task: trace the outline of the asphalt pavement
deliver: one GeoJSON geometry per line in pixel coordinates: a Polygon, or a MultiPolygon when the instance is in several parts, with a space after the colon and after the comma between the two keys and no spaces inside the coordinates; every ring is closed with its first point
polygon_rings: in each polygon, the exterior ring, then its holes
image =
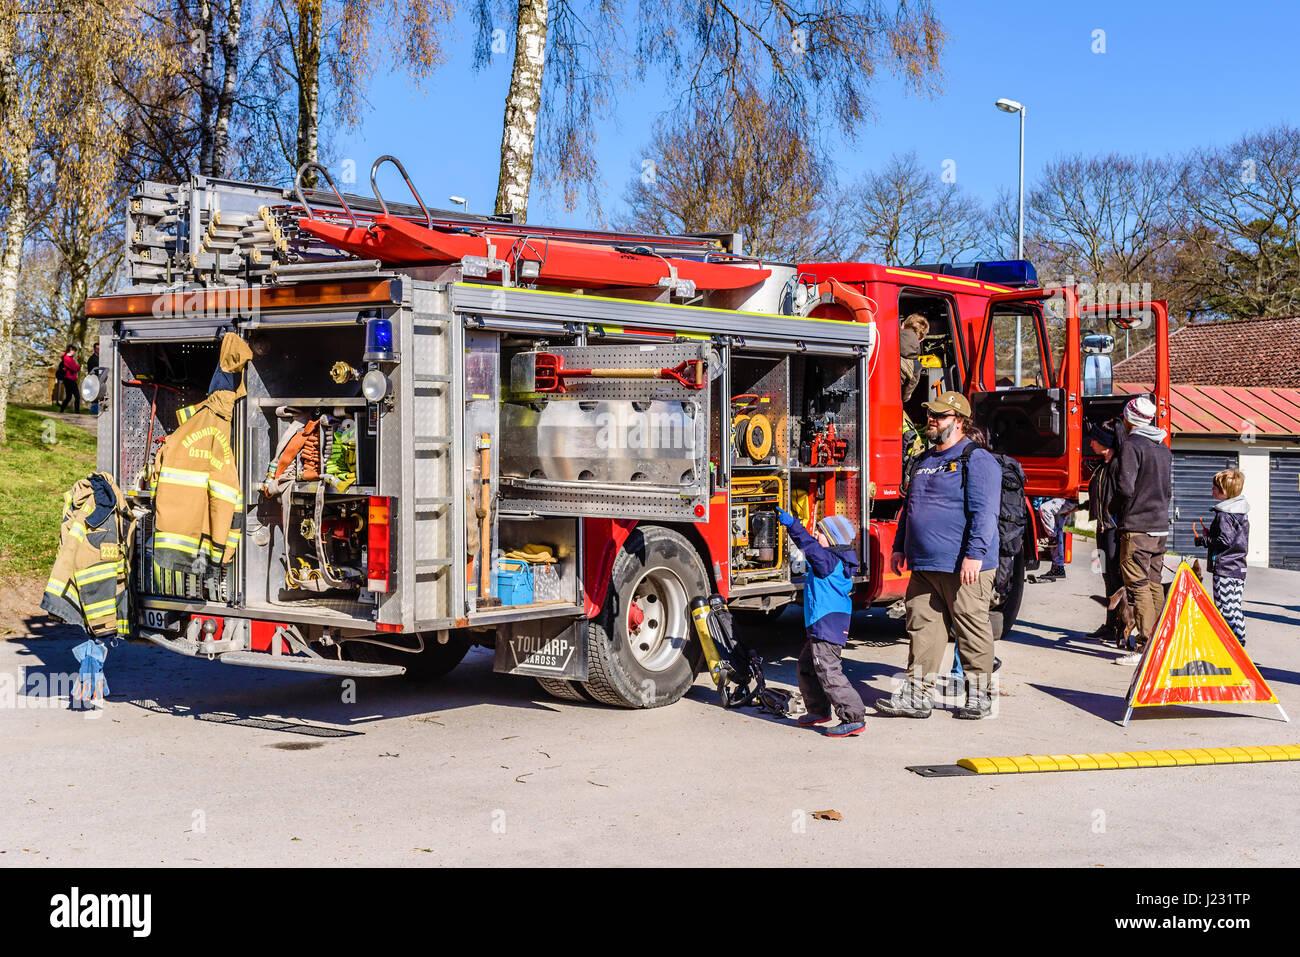
{"type": "MultiPolygon", "coordinates": [[[[151,646],[118,646],[104,666],[111,692],[101,712],[71,711],[58,677],[76,671],[73,635],[34,610],[0,650],[0,865],[125,866],[148,865],[850,865],[879,867],[941,865],[1208,866],[1295,865],[1300,857],[1299,762],[923,779],[909,765],[950,764],[965,757],[1300,743],[1300,729],[1267,704],[1140,709],[1127,729],[1119,726],[1133,669],[1112,664],[1119,653],[1082,637],[1102,620],[1085,542],[1077,557],[1065,582],[1029,585],[1018,626],[998,647],[1000,690],[995,717],[972,723],[939,709],[926,721],[869,716],[861,737],[839,740],[752,712],[724,711],[703,676],[684,700],[664,709],[629,711],[551,699],[532,679],[493,674],[490,651],[476,648],[454,673],[431,685],[382,678],[348,686],[338,678],[276,673],[181,657],[151,646]],[[832,809],[843,819],[819,820],[812,812],[832,809]]],[[[1300,573],[1251,568],[1247,584],[1248,650],[1292,718],[1300,719],[1300,573]]],[[[868,701],[889,691],[908,654],[902,626],[879,611],[856,615],[844,670],[868,701]]],[[[793,688],[802,629],[797,606],[748,640],[764,655],[769,681],[793,688]]]]}

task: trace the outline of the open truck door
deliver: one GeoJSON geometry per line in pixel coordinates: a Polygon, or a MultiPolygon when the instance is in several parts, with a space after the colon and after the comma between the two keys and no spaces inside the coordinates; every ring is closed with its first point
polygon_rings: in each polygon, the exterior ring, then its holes
{"type": "MultiPolygon", "coordinates": [[[[1155,326],[1155,377],[1149,388],[1158,410],[1154,424],[1166,432],[1165,445],[1171,443],[1171,382],[1169,348],[1168,305],[1166,299],[1086,306],[1079,310],[1081,322],[1090,322],[1093,328],[1081,338],[1083,369],[1083,396],[1084,416],[1086,423],[1099,423],[1121,415],[1124,407],[1134,394],[1130,392],[1115,393],[1110,356],[1114,350],[1117,331],[1143,330],[1155,326]]],[[[1088,469],[1080,482],[1086,486],[1088,469]]]]}
{"type": "Polygon", "coordinates": [[[986,432],[993,449],[1020,460],[1026,475],[1026,491],[1031,495],[1072,497],[1079,486],[1083,429],[1081,348],[1077,295],[1073,287],[1037,288],[990,295],[977,356],[970,378],[969,395],[975,420],[986,432]],[[1057,297],[1063,303],[1066,339],[1060,361],[1055,368],[1043,310],[1043,301],[1057,297]]]}

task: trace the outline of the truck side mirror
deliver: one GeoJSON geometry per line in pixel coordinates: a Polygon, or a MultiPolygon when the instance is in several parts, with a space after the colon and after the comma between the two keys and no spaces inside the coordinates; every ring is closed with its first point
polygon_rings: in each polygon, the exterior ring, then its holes
{"type": "Polygon", "coordinates": [[[1115,336],[1108,334],[1091,333],[1084,336],[1082,340],[1082,352],[1086,355],[1110,355],[1115,349],[1115,336]]]}
{"type": "Polygon", "coordinates": [[[1083,396],[1111,395],[1113,387],[1111,357],[1107,354],[1088,354],[1084,356],[1083,379],[1083,396]]]}

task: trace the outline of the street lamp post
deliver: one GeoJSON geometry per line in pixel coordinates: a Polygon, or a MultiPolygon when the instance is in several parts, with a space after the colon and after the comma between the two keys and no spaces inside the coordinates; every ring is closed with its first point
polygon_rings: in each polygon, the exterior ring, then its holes
{"type": "MultiPolygon", "coordinates": [[[[1018,190],[1018,214],[1017,259],[1024,259],[1023,242],[1024,220],[1024,140],[1026,107],[1021,103],[1005,98],[999,98],[994,105],[1003,112],[1014,114],[1018,113],[1020,118],[1019,165],[1018,190]]],[[[1015,367],[1015,384],[1020,387],[1022,376],[1022,318],[1017,314],[1016,323],[1015,367]]]]}
{"type": "Polygon", "coordinates": [[[453,195],[448,197],[450,202],[462,206],[464,212],[468,213],[467,199],[460,196],[453,195]]]}

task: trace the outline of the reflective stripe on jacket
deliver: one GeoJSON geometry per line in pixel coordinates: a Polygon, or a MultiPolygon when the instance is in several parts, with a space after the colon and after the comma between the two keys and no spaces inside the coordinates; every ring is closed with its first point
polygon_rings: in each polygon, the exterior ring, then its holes
{"type": "Polygon", "coordinates": [[[155,495],[153,550],[154,563],[166,569],[189,570],[200,554],[213,563],[224,564],[232,560],[241,537],[244,501],[239,485],[239,476],[230,439],[232,413],[237,392],[225,390],[212,393],[204,402],[177,412],[179,426],[160,447],[152,476],[155,495]]]}
{"type": "Polygon", "coordinates": [[[59,551],[41,602],[41,608],[71,624],[83,626],[91,635],[113,634],[128,639],[132,631],[132,619],[129,609],[129,571],[135,524],[125,498],[107,474],[97,473],[79,481],[65,494],[59,551]],[[96,487],[104,498],[111,499],[112,505],[96,504],[96,487]]]}

